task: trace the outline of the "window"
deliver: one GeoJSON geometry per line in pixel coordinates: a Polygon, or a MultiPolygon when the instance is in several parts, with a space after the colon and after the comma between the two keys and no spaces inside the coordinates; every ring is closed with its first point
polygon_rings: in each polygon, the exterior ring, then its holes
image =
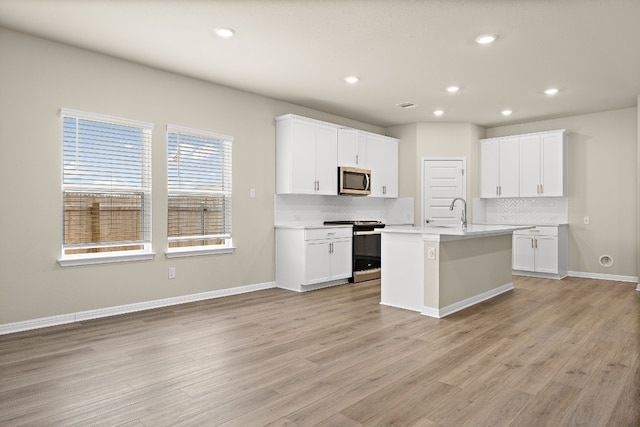
{"type": "Polygon", "coordinates": [[[231,206],[232,202],[231,167],[233,137],[169,125],[167,128],[168,138],[168,256],[188,255],[224,252],[230,252],[232,248],[231,206]]]}
{"type": "Polygon", "coordinates": [[[152,124],[65,109],[61,109],[63,124],[63,196],[64,226],[61,265],[72,265],[85,262],[109,262],[124,259],[149,258],[151,254],[151,169],[150,160],[152,124]]]}

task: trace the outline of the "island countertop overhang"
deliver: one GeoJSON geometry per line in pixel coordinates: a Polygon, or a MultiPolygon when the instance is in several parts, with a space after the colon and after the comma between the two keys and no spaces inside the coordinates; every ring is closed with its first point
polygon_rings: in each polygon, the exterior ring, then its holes
{"type": "Polygon", "coordinates": [[[451,226],[429,226],[425,227],[405,226],[390,226],[380,230],[383,235],[391,233],[404,234],[421,235],[422,239],[426,241],[440,242],[458,240],[495,236],[510,234],[517,230],[529,229],[531,226],[486,225],[474,224],[470,224],[464,231],[461,225],[451,226]]]}

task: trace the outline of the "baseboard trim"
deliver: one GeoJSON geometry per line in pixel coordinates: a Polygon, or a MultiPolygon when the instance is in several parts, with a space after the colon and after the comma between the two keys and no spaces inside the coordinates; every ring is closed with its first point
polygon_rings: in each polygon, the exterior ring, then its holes
{"type": "MultiPolygon", "coordinates": [[[[614,281],[627,282],[633,282],[638,283],[638,276],[630,276],[616,275],[596,273],[569,271],[568,274],[571,277],[583,278],[598,279],[614,281]]],[[[639,286],[640,289],[640,283],[639,286]]]]}
{"type": "Polygon", "coordinates": [[[513,283],[509,283],[493,289],[463,300],[440,309],[424,306],[420,313],[426,316],[438,318],[442,318],[481,302],[487,300],[514,289],[513,283]]]}
{"type": "Polygon", "coordinates": [[[535,272],[529,272],[518,270],[512,270],[512,275],[528,277],[541,278],[545,279],[560,280],[566,278],[568,274],[566,272],[562,274],[543,273],[535,272]]]}
{"type": "Polygon", "coordinates": [[[111,316],[130,313],[175,305],[235,295],[267,289],[275,288],[275,282],[267,282],[258,284],[249,285],[225,289],[162,299],[85,311],[28,320],[0,325],[0,335],[60,325],[111,316]]]}
{"type": "Polygon", "coordinates": [[[383,302],[380,302],[380,305],[384,305],[384,306],[402,309],[417,312],[422,312],[420,311],[422,310],[411,307],[408,307],[400,305],[395,304],[391,304],[383,302]]]}

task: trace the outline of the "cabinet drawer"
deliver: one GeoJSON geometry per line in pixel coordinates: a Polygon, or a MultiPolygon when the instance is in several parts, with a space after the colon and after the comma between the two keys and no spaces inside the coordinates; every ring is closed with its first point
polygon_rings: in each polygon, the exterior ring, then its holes
{"type": "Polygon", "coordinates": [[[558,236],[558,226],[536,226],[532,228],[524,230],[518,230],[514,231],[513,235],[537,236],[558,236]]]}
{"type": "Polygon", "coordinates": [[[326,227],[328,228],[323,228],[305,229],[305,240],[318,240],[323,239],[346,238],[352,238],[352,227],[340,227],[336,228],[332,227],[326,227]]]}

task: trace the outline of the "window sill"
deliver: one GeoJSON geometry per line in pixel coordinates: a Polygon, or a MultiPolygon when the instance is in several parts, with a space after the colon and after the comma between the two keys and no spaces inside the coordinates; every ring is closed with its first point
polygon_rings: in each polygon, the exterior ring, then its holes
{"type": "Polygon", "coordinates": [[[192,248],[184,249],[176,249],[167,251],[164,255],[168,258],[188,257],[195,256],[210,255],[225,254],[234,253],[235,247],[226,246],[221,248],[213,248],[191,249],[192,248]]]}
{"type": "Polygon", "coordinates": [[[58,259],[58,264],[62,267],[76,266],[97,264],[114,263],[134,261],[152,260],[156,254],[152,252],[135,252],[137,253],[121,254],[112,254],[114,253],[92,256],[68,256],[58,259]]]}

